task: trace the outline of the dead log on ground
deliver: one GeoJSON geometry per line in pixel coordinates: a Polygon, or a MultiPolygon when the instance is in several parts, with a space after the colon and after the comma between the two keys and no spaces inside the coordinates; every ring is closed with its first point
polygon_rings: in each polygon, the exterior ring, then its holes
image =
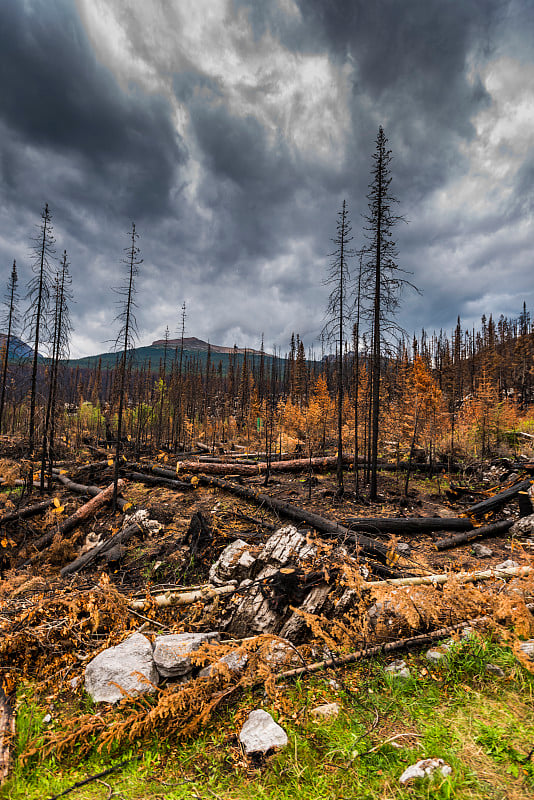
{"type": "Polygon", "coordinates": [[[142,482],[148,485],[160,486],[181,491],[191,490],[195,487],[190,483],[174,479],[165,478],[160,476],[148,475],[146,473],[132,472],[125,470],[121,470],[121,474],[131,480],[138,482],[142,482]]]}
{"type": "Polygon", "coordinates": [[[16,512],[8,513],[0,519],[0,525],[20,519],[25,519],[36,515],[48,509],[54,502],[54,498],[49,499],[26,507],[16,512]]]}
{"type": "Polygon", "coordinates": [[[60,573],[63,578],[67,577],[78,572],[83,568],[87,566],[113,547],[124,544],[134,536],[145,532],[142,526],[136,522],[128,526],[122,531],[118,532],[109,539],[93,548],[72,562],[61,569],[60,573]]]}
{"type": "MultiPolygon", "coordinates": [[[[308,524],[323,534],[351,542],[360,547],[363,553],[375,557],[382,563],[387,564],[390,559],[390,551],[385,545],[367,536],[353,532],[344,526],[311,512],[243,486],[212,476],[200,475],[199,482],[203,485],[219,488],[246,500],[252,501],[257,505],[266,507],[293,521],[308,524]]],[[[152,471],[156,474],[165,476],[169,474],[169,470],[153,467],[152,471]]]]}
{"type": "Polygon", "coordinates": [[[513,524],[515,520],[504,520],[486,526],[482,526],[465,533],[461,533],[441,540],[436,543],[436,547],[438,551],[442,551],[463,545],[475,540],[493,537],[501,535],[507,532],[513,524]]]}
{"type": "Polygon", "coordinates": [[[502,491],[497,494],[471,506],[466,509],[466,513],[472,516],[479,516],[498,509],[517,496],[520,492],[527,491],[533,483],[532,479],[526,479],[502,491]]]}
{"type": "MultiPolygon", "coordinates": [[[[90,516],[103,505],[112,499],[114,484],[110,484],[106,489],[100,490],[98,494],[78,509],[74,514],[69,517],[60,525],[52,529],[44,534],[31,545],[36,549],[41,550],[50,545],[57,533],[63,536],[79,524],[90,516]]],[[[119,481],[119,488],[123,487],[123,481],[119,481]]]]}
{"type": "MultiPolygon", "coordinates": [[[[56,480],[63,484],[66,488],[75,493],[84,494],[93,497],[97,496],[102,490],[100,487],[93,485],[88,485],[77,483],[68,478],[66,475],[59,474],[54,476],[54,480],[56,480]]],[[[121,498],[117,500],[117,507],[122,511],[125,505],[129,502],[121,498]]]]}
{"type": "Polygon", "coordinates": [[[404,535],[409,535],[429,533],[441,531],[469,531],[474,528],[470,519],[461,517],[419,517],[411,518],[352,518],[343,520],[344,524],[353,531],[377,532],[404,535]]]}

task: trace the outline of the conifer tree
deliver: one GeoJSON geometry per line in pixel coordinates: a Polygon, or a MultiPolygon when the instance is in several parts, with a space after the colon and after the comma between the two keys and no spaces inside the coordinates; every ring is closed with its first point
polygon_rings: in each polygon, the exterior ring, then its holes
{"type": "Polygon", "coordinates": [[[113,508],[114,512],[117,504],[117,495],[119,472],[119,463],[121,451],[123,412],[126,388],[127,366],[127,357],[137,335],[137,326],[135,316],[135,279],[138,274],[138,269],[142,261],[140,257],[140,250],[137,244],[138,234],[134,223],[132,223],[129,246],[125,250],[126,255],[121,262],[127,266],[127,279],[125,285],[114,290],[120,297],[117,319],[121,325],[116,341],[116,347],[121,346],[121,352],[119,364],[119,389],[116,451],[115,455],[114,476],[113,508]]]}

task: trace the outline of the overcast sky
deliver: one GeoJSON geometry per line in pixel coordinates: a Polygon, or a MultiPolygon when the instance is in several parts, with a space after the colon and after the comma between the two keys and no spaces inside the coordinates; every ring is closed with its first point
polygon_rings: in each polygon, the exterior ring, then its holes
{"type": "Polygon", "coordinates": [[[409,331],[452,329],[459,314],[466,325],[478,324],[482,313],[517,317],[524,301],[534,307],[534,0],[126,0],[1,0],[0,5],[0,250],[4,288],[15,257],[23,291],[29,277],[30,243],[45,202],[51,207],[58,256],[66,248],[71,264],[74,291],[72,356],[83,356],[106,350],[116,331],[113,287],[121,284],[123,250],[132,221],[136,223],[142,255],[137,296],[140,345],[180,329],[180,305],[187,304],[186,333],[219,344],[257,347],[264,332],[266,347],[287,347],[292,330],[317,349],[329,290],[323,285],[340,205],[346,198],[356,246],[360,245],[376,133],[382,124],[393,154],[391,188],[408,223],[396,229],[400,267],[411,271],[422,296],[405,293],[398,320],[409,331]]]}

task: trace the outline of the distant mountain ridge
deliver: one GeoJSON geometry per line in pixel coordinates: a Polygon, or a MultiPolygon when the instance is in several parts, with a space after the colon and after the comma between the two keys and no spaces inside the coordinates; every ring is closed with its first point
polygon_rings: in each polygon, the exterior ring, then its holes
{"type": "MultiPolygon", "coordinates": [[[[9,360],[25,359],[33,357],[34,350],[17,337],[12,335],[10,341],[9,356],[9,360]]],[[[7,340],[7,334],[0,333],[0,350],[4,347],[7,340]]]]}
{"type": "MultiPolygon", "coordinates": [[[[223,353],[228,354],[235,353],[244,355],[245,353],[250,354],[255,354],[260,355],[261,351],[248,348],[227,347],[219,345],[215,345],[201,340],[196,337],[184,337],[183,342],[184,351],[198,351],[207,352],[208,348],[212,353],[223,353]]],[[[168,339],[167,346],[172,348],[181,347],[182,343],[181,338],[176,339],[168,339]]],[[[165,339],[152,341],[152,347],[165,347],[165,339]]]]}

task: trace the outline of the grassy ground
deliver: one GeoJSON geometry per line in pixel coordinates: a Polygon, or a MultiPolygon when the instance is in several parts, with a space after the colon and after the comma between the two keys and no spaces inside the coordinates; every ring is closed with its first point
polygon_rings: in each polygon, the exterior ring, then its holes
{"type": "MultiPolygon", "coordinates": [[[[349,799],[406,798],[531,799],[534,793],[534,709],[533,700],[534,676],[523,670],[508,649],[476,636],[452,647],[446,664],[431,665],[422,654],[405,656],[412,677],[403,681],[384,672],[384,663],[377,660],[282,686],[276,698],[267,698],[262,691],[249,692],[219,714],[200,735],[180,742],[158,741],[137,745],[115,757],[93,756],[87,760],[58,763],[55,759],[16,765],[12,779],[0,791],[0,797],[12,800],[44,800],[65,790],[77,782],[133,757],[117,771],[75,789],[67,796],[81,800],[113,798],[129,800],[155,800],[275,798],[349,799]],[[261,707],[271,712],[288,734],[289,746],[259,763],[245,758],[235,737],[250,710],[261,707]],[[398,779],[407,766],[425,757],[441,757],[452,767],[452,776],[426,779],[402,788],[398,779]],[[317,704],[338,701],[342,710],[337,720],[316,722],[310,712],[317,704]],[[505,675],[499,677],[485,668],[488,663],[500,666],[505,675]]],[[[19,752],[49,724],[62,725],[58,708],[51,723],[42,722],[48,707],[39,704],[27,685],[19,695],[17,740],[19,752]]]]}

